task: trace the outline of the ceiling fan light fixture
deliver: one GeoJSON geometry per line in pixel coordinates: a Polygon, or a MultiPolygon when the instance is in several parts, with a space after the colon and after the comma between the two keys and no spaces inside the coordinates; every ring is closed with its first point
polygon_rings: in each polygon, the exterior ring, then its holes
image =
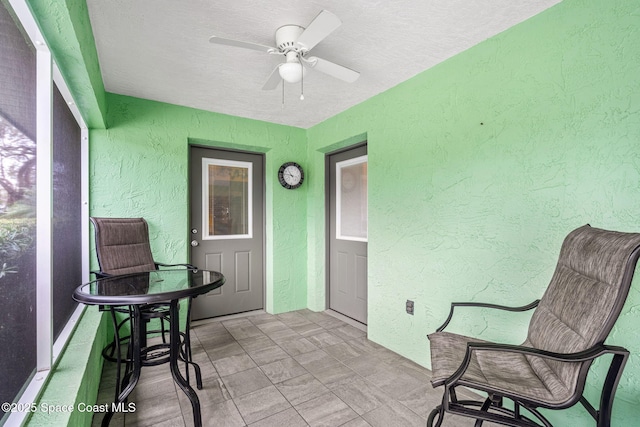
{"type": "Polygon", "coordinates": [[[283,80],[289,83],[296,83],[300,82],[303,76],[306,76],[308,70],[298,62],[288,62],[280,65],[278,71],[283,80]]]}

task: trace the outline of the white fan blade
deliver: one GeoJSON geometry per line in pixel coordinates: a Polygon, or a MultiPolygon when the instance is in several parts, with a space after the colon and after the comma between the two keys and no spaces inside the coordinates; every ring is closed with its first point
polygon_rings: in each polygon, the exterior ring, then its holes
{"type": "Polygon", "coordinates": [[[331,76],[349,83],[353,83],[359,78],[360,74],[359,72],[323,59],[315,57],[309,57],[302,60],[312,68],[331,76]]]}
{"type": "Polygon", "coordinates": [[[276,88],[281,81],[282,79],[279,73],[279,71],[280,63],[274,70],[262,88],[262,90],[272,90],[276,88]]]}
{"type": "Polygon", "coordinates": [[[300,44],[303,49],[310,50],[342,24],[341,20],[334,14],[325,10],[322,10],[307,27],[299,37],[296,43],[300,44]]]}
{"type": "Polygon", "coordinates": [[[277,49],[273,47],[252,43],[218,37],[213,35],[209,40],[211,43],[224,45],[237,47],[254,50],[266,52],[268,53],[277,52],[277,49]]]}

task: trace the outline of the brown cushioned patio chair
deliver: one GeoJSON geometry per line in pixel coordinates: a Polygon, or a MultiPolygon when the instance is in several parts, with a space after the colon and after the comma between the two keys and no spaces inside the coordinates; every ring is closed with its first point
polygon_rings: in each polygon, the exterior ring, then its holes
{"type": "Polygon", "coordinates": [[[562,409],[581,403],[595,420],[598,427],[610,427],[611,413],[615,392],[629,354],[625,348],[604,344],[620,313],[627,297],[640,251],[640,234],[601,230],[587,225],[573,231],[565,238],[552,279],[542,298],[526,306],[517,308],[477,303],[453,303],[447,321],[434,333],[429,335],[433,375],[431,383],[435,387],[443,387],[443,402],[431,412],[427,422],[428,426],[440,426],[447,412],[476,419],[476,427],[487,421],[510,426],[551,426],[550,422],[540,413],[539,408],[562,409]],[[473,306],[493,308],[511,311],[523,311],[535,308],[530,323],[526,340],[521,346],[491,343],[443,331],[450,321],[455,307],[469,307],[473,306]],[[605,354],[613,355],[602,390],[598,409],[594,408],[583,395],[587,374],[593,360],[605,354]],[[486,401],[457,400],[456,388],[461,386],[488,394],[486,401]],[[502,404],[506,398],[514,402],[510,410],[502,404]]]}
{"type": "MultiPolygon", "coordinates": [[[[100,271],[92,272],[99,278],[157,270],[161,267],[182,267],[194,269],[194,266],[187,264],[165,264],[154,261],[150,246],[148,224],[143,218],[107,218],[91,217],[90,219],[94,226],[96,251],[100,271]]],[[[120,337],[120,329],[128,322],[131,315],[130,309],[125,307],[117,308],[111,308],[111,315],[116,324],[113,342],[108,345],[103,351],[103,356],[107,359],[118,363],[118,384],[120,375],[120,362],[129,360],[121,358],[121,343],[128,341],[128,336],[120,337]],[[116,319],[116,312],[124,312],[127,316],[118,323],[116,319]]],[[[161,329],[147,331],[147,334],[160,334],[166,345],[164,322],[170,313],[168,304],[159,303],[146,305],[141,307],[142,318],[148,321],[159,318],[161,329]]],[[[188,301],[186,327],[185,332],[181,334],[183,338],[182,357],[187,364],[186,379],[189,379],[189,364],[195,368],[197,387],[202,390],[201,372],[199,366],[192,361],[190,341],[190,317],[191,301],[188,301]]],[[[167,352],[157,351],[149,351],[147,365],[163,363],[168,359],[167,352]]],[[[116,387],[116,397],[118,392],[116,387]]]]}

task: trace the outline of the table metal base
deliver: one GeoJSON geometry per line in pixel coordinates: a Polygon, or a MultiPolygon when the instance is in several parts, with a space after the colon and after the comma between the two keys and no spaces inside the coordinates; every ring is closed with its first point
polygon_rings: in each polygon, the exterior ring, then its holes
{"type": "Polygon", "coordinates": [[[113,408],[123,407],[128,397],[139,381],[142,366],[159,364],[169,362],[171,374],[175,382],[191,401],[194,419],[194,425],[198,427],[202,426],[201,412],[199,398],[189,383],[189,367],[193,366],[196,372],[197,389],[202,389],[202,384],[199,366],[191,360],[189,340],[189,327],[185,334],[181,333],[179,322],[179,300],[172,300],[169,304],[169,342],[148,347],[146,346],[147,322],[139,306],[135,305],[130,306],[130,314],[131,330],[126,360],[121,359],[120,344],[122,340],[117,332],[119,324],[112,308],[112,317],[116,331],[114,342],[117,363],[116,396],[114,403],[105,414],[102,423],[103,427],[108,426],[114,414],[113,408]],[[164,353],[158,358],[147,358],[150,352],[168,348],[168,358],[164,353]],[[178,364],[179,360],[185,362],[186,378],[181,373],[178,364]],[[121,364],[123,360],[126,364],[125,374],[120,385],[121,364]],[[185,343],[183,351],[183,334],[185,343]]]}

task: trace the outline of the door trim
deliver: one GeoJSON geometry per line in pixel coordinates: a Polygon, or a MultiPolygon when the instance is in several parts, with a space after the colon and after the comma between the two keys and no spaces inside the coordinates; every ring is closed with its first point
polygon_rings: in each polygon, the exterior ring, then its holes
{"type": "Polygon", "coordinates": [[[330,260],[330,238],[331,240],[330,225],[331,218],[330,207],[331,198],[330,191],[330,157],[337,154],[359,148],[368,145],[367,139],[349,146],[340,148],[340,149],[325,153],[324,169],[325,173],[324,187],[325,189],[325,269],[325,308],[330,311],[330,278],[331,280],[330,269],[331,265],[330,260]]]}
{"type": "MultiPolygon", "coordinates": [[[[191,148],[199,148],[238,153],[252,154],[259,155],[261,159],[263,173],[262,188],[254,188],[253,191],[263,191],[263,196],[262,205],[260,209],[262,220],[262,283],[263,293],[262,300],[263,310],[266,311],[267,297],[267,272],[266,268],[267,254],[267,248],[266,233],[267,229],[266,216],[267,194],[266,189],[266,152],[230,148],[222,146],[208,145],[196,143],[188,143],[188,156],[191,157],[191,148]]],[[[188,192],[187,209],[187,222],[186,239],[187,245],[191,240],[190,220],[191,216],[191,196],[188,192]]],[[[188,257],[190,263],[191,261],[191,250],[188,245],[188,257]]],[[[190,178],[188,180],[188,187],[190,192],[191,187],[190,178]]],[[[188,176],[190,177],[190,170],[188,170],[188,176]]]]}

